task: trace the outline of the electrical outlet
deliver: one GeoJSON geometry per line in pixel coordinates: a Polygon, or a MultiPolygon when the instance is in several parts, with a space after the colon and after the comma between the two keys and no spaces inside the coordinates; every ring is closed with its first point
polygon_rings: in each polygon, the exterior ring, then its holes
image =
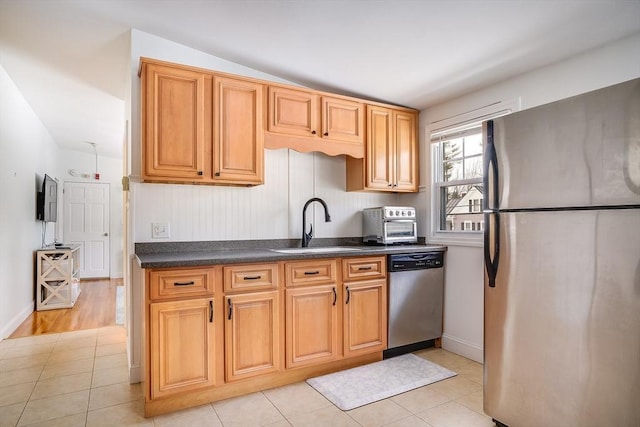
{"type": "Polygon", "coordinates": [[[152,223],[152,238],[169,238],[170,236],[170,232],[169,223],[165,222],[161,222],[157,223],[152,223]]]}

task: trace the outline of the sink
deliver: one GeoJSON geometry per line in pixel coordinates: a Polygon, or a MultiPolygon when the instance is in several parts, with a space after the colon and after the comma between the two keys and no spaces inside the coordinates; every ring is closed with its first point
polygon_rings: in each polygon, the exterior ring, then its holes
{"type": "Polygon", "coordinates": [[[316,247],[312,248],[296,248],[274,249],[269,250],[280,253],[291,254],[321,253],[344,252],[353,251],[357,251],[361,250],[360,248],[348,247],[316,247]]]}

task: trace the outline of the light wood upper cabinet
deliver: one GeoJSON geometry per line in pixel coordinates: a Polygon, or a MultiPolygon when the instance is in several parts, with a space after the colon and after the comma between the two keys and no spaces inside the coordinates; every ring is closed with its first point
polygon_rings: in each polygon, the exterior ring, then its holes
{"type": "Polygon", "coordinates": [[[199,181],[205,179],[205,130],[208,120],[205,116],[205,104],[210,101],[211,79],[201,72],[158,64],[142,63],[142,86],[143,96],[142,100],[143,122],[143,178],[153,179],[158,177],[199,181]]]}
{"type": "Polygon", "coordinates": [[[330,155],[345,154],[362,157],[364,152],[364,104],[356,100],[323,94],[305,90],[275,86],[269,86],[268,93],[268,119],[267,132],[265,136],[265,145],[269,148],[291,148],[302,152],[320,151],[330,155]]]}
{"type": "Polygon", "coordinates": [[[149,350],[150,364],[150,397],[153,399],[187,391],[215,385],[215,358],[216,352],[214,335],[213,299],[190,299],[190,300],[153,303],[149,306],[150,316],[150,346],[149,350]]]}
{"type": "Polygon", "coordinates": [[[268,131],[292,135],[310,137],[318,133],[318,96],[313,93],[301,90],[296,90],[271,86],[268,89],[269,96],[268,119],[268,131]]]}
{"type": "Polygon", "coordinates": [[[254,185],[262,184],[264,180],[264,124],[264,102],[263,85],[255,80],[230,77],[200,69],[152,60],[143,59],[141,63],[143,132],[142,137],[142,179],[149,182],[176,182],[209,184],[254,185]]]}
{"type": "Polygon", "coordinates": [[[324,138],[359,144],[363,144],[364,140],[364,104],[355,101],[327,96],[322,96],[322,137],[324,138]]]}
{"type": "Polygon", "coordinates": [[[263,167],[264,163],[263,120],[263,85],[254,82],[224,77],[214,76],[214,126],[213,181],[218,182],[262,184],[264,179],[263,167]]]}
{"type": "Polygon", "coordinates": [[[417,136],[416,137],[417,119],[417,114],[403,111],[393,110],[393,116],[395,172],[394,190],[399,191],[418,191],[418,165],[419,167],[417,136]]]}
{"type": "Polygon", "coordinates": [[[367,105],[367,137],[365,159],[347,158],[347,191],[368,191],[414,192],[418,191],[418,145],[416,129],[417,123],[417,112],[367,105]]]}
{"type": "Polygon", "coordinates": [[[276,372],[281,370],[280,329],[280,316],[278,291],[270,291],[268,292],[258,292],[233,295],[226,295],[225,338],[225,380],[229,382],[268,373],[276,372]]]}

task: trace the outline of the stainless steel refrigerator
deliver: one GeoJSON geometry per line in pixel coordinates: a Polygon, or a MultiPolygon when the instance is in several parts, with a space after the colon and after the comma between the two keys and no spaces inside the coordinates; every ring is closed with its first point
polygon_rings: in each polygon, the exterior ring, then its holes
{"type": "Polygon", "coordinates": [[[484,305],[484,411],[500,425],[515,427],[576,426],[640,427],[640,78],[613,86],[520,112],[484,123],[484,226],[485,274],[484,305]]]}

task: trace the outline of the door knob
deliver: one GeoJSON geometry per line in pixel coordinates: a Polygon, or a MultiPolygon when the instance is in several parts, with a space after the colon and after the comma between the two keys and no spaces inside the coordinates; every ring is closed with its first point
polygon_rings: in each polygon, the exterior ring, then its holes
{"type": "Polygon", "coordinates": [[[105,232],[103,235],[103,236],[107,237],[108,235],[109,234],[105,232]]]}

